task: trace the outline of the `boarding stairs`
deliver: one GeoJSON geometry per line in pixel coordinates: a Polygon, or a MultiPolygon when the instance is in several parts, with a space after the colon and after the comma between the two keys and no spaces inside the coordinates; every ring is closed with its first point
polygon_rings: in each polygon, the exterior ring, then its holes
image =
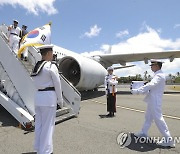
{"type": "MultiPolygon", "coordinates": [[[[38,61],[41,59],[41,55],[40,55],[35,47],[28,47],[28,57],[27,61],[23,61],[19,59],[9,46],[7,36],[8,36],[7,25],[1,25],[0,28],[0,104],[18,121],[26,128],[30,127],[34,125],[34,117],[35,113],[34,106],[34,95],[36,90],[31,77],[30,76],[32,69],[36,63],[38,61]]],[[[60,77],[63,94],[63,108],[56,111],[56,123],[63,121],[76,116],[79,114],[80,107],[81,95],[77,89],[60,73],[60,77]]]]}

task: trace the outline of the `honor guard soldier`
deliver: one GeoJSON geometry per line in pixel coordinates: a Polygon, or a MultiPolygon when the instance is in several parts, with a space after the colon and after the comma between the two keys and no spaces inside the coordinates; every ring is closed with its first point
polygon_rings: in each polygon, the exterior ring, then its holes
{"type": "Polygon", "coordinates": [[[114,75],[113,74],[113,69],[114,71],[113,67],[108,67],[107,69],[108,73],[109,74],[105,76],[105,80],[104,82],[106,95],[107,97],[107,111],[110,113],[106,116],[113,117],[115,112],[116,112],[116,94],[117,90],[116,86],[118,83],[117,79],[116,81],[117,77],[114,75]]]}
{"type": "Polygon", "coordinates": [[[19,48],[19,44],[20,36],[19,38],[21,30],[18,26],[18,21],[16,20],[14,20],[12,26],[11,24],[8,28],[8,31],[10,31],[9,38],[9,44],[13,52],[15,52],[17,54],[19,48]]]}
{"type": "Polygon", "coordinates": [[[163,117],[162,112],[162,97],[164,92],[165,84],[165,80],[166,82],[165,76],[162,71],[161,69],[162,65],[162,62],[157,60],[151,60],[151,69],[154,73],[154,77],[153,78],[150,82],[143,86],[137,89],[132,89],[132,94],[146,94],[146,96],[144,100],[147,104],[147,108],[145,116],[145,121],[141,131],[135,135],[139,137],[147,137],[148,133],[148,131],[153,121],[154,121],[160,132],[163,136],[165,139],[158,142],[159,145],[167,147],[175,147],[175,143],[173,141],[166,123],[163,117]]]}
{"type": "Polygon", "coordinates": [[[58,70],[56,65],[53,61],[52,63],[53,55],[53,46],[51,45],[44,45],[39,48],[42,56],[42,60],[38,62],[37,63],[34,68],[32,75],[31,75],[34,81],[37,91],[35,95],[35,143],[34,148],[37,152],[39,154],[49,154],[53,153],[53,134],[55,125],[55,121],[57,104],[62,108],[63,106],[63,102],[61,84],[58,70]]]}

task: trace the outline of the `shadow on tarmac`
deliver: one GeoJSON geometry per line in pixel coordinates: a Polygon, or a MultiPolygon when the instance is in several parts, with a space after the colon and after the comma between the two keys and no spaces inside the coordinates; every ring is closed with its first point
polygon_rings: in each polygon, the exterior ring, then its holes
{"type": "Polygon", "coordinates": [[[18,122],[12,115],[8,113],[8,112],[4,107],[0,105],[0,125],[1,127],[5,127],[12,126],[17,127],[19,123],[18,122]]]}
{"type": "Polygon", "coordinates": [[[108,116],[107,114],[103,114],[98,116],[102,119],[107,118],[111,118],[115,117],[115,115],[113,116],[108,116]]]}
{"type": "Polygon", "coordinates": [[[180,94],[180,91],[165,91],[164,94],[180,94]]]}
{"type": "Polygon", "coordinates": [[[158,148],[159,149],[172,149],[169,147],[164,147],[157,145],[154,141],[154,143],[147,142],[146,143],[147,139],[145,140],[144,138],[138,139],[137,138],[133,133],[130,133],[131,137],[131,141],[130,145],[127,146],[126,148],[127,148],[134,151],[141,152],[147,152],[152,151],[158,148]]]}
{"type": "Polygon", "coordinates": [[[131,95],[133,94],[129,91],[117,91],[116,95],[131,95]]]}
{"type": "Polygon", "coordinates": [[[29,152],[27,153],[21,153],[24,154],[37,154],[37,152],[29,152]]]}
{"type": "Polygon", "coordinates": [[[81,101],[90,99],[100,97],[106,94],[105,93],[104,91],[84,91],[82,92],[81,93],[81,100],[83,100],[81,101]]]}
{"type": "MultiPolygon", "coordinates": [[[[82,101],[85,100],[91,99],[103,96],[105,95],[105,91],[98,90],[100,91],[85,91],[81,92],[81,99],[82,101]]],[[[131,95],[131,92],[129,91],[119,91],[115,94],[120,95],[131,95]]]]}

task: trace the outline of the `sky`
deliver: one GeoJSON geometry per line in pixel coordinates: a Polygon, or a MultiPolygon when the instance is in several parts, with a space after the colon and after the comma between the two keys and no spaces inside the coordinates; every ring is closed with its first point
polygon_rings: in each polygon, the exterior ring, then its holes
{"type": "MultiPolygon", "coordinates": [[[[111,53],[126,53],[147,52],[171,50],[180,50],[180,8],[179,10],[180,0],[0,0],[0,24],[4,23],[8,25],[12,24],[13,19],[18,19],[20,28],[24,24],[28,26],[28,30],[30,31],[51,21],[52,23],[52,34],[51,39],[52,43],[80,54],[88,56],[95,54],[101,54],[107,52],[110,45],[112,48],[111,53]]],[[[137,65],[133,68],[121,69],[114,72],[119,76],[127,76],[131,75],[142,74],[147,70],[150,75],[152,74],[150,67],[142,62],[129,63],[137,65]]],[[[167,74],[175,74],[180,71],[180,59],[175,59],[171,64],[168,60],[164,60],[163,71],[167,74]]]]}

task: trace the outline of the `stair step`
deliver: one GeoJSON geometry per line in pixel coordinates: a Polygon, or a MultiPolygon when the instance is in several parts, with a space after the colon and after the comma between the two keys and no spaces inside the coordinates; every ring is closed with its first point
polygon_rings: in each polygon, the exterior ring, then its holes
{"type": "Polygon", "coordinates": [[[33,65],[32,65],[27,61],[21,61],[29,73],[30,75],[32,73],[33,65]]]}
{"type": "Polygon", "coordinates": [[[57,117],[56,118],[55,124],[56,124],[60,123],[64,121],[72,118],[76,116],[74,115],[76,114],[68,113],[61,116],[57,117]]]}
{"type": "Polygon", "coordinates": [[[30,64],[30,62],[21,60],[22,64],[27,68],[33,68],[33,66],[34,65],[30,64]]]}
{"type": "Polygon", "coordinates": [[[70,109],[65,107],[61,108],[63,109],[58,109],[56,112],[56,117],[63,116],[61,115],[68,114],[70,109]]]}

